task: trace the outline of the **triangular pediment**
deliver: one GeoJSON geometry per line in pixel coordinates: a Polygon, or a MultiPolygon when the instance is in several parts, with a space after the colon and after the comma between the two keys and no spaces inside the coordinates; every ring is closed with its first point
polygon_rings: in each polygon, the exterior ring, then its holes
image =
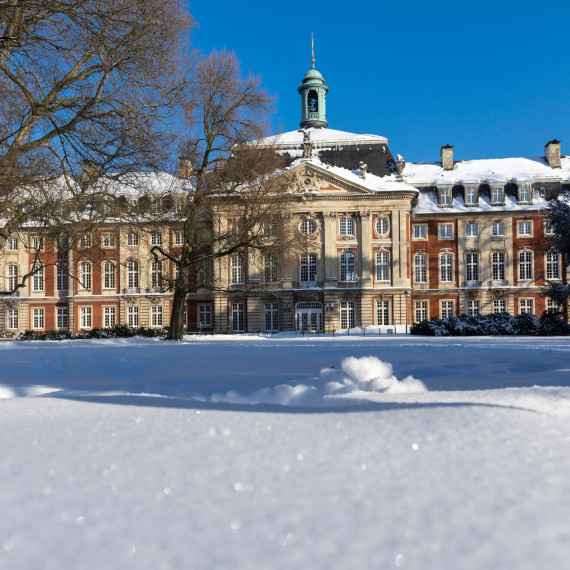
{"type": "Polygon", "coordinates": [[[291,176],[292,192],[302,194],[335,195],[374,194],[375,192],[358,183],[358,177],[347,171],[348,175],[353,179],[346,178],[336,171],[332,172],[327,169],[309,162],[305,162],[298,165],[288,171],[288,176],[291,176]]]}

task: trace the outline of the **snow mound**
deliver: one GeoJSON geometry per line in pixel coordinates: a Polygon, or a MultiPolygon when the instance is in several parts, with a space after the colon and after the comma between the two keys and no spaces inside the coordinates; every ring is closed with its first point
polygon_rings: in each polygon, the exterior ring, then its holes
{"type": "MultiPolygon", "coordinates": [[[[420,393],[426,392],[427,388],[421,381],[409,376],[400,381],[393,375],[392,365],[373,356],[368,356],[359,358],[351,357],[344,358],[339,369],[333,367],[321,369],[317,385],[310,385],[299,384],[295,386],[284,384],[269,388],[264,388],[249,394],[245,394],[232,391],[222,394],[214,394],[211,398],[211,402],[237,404],[274,404],[286,406],[314,406],[325,405],[330,402],[332,398],[350,394],[356,396],[361,396],[366,401],[366,393],[385,393],[389,394],[420,393]]],[[[350,400],[354,404],[354,397],[350,400]]]]}

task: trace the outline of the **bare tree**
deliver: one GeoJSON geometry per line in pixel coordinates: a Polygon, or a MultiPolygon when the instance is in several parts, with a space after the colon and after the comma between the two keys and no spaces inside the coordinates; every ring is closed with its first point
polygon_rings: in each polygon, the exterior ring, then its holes
{"type": "Polygon", "coordinates": [[[168,121],[184,85],[179,66],[193,21],[180,0],[8,0],[0,3],[0,208],[3,214],[0,229],[0,246],[23,225],[35,226],[51,236],[69,232],[70,223],[79,224],[79,233],[96,226],[114,208],[114,199],[103,182],[131,171],[155,168],[165,158],[169,140],[168,121]]]}
{"type": "Polygon", "coordinates": [[[182,338],[184,327],[183,318],[187,294],[194,291],[224,291],[228,286],[213,273],[213,263],[238,253],[246,258],[251,249],[281,260],[293,233],[288,231],[281,216],[289,199],[287,175],[283,173],[284,159],[267,144],[257,143],[265,132],[265,121],[273,100],[260,86],[260,80],[255,77],[242,78],[238,62],[233,53],[221,51],[196,59],[184,99],[186,123],[190,131],[180,148],[185,159],[182,163],[183,176],[188,178],[189,194],[185,213],[177,225],[184,236],[178,250],[168,250],[158,245],[150,249],[157,261],[168,260],[176,267],[173,304],[168,338],[175,341],[182,338]]]}

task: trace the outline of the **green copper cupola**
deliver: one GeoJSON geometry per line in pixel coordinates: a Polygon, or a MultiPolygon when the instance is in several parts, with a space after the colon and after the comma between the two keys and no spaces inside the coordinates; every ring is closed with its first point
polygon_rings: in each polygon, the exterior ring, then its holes
{"type": "Polygon", "coordinates": [[[328,125],[326,118],[326,95],[329,89],[324,83],[324,79],[320,72],[315,69],[314,47],[314,43],[312,40],[312,51],[311,68],[305,75],[302,81],[302,85],[298,87],[298,92],[300,93],[302,101],[302,115],[300,125],[301,128],[307,128],[311,127],[322,128],[326,128],[328,125]]]}

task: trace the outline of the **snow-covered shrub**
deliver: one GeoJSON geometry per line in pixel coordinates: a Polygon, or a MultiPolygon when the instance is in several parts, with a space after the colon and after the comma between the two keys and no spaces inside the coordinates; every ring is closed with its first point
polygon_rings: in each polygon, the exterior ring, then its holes
{"type": "Polygon", "coordinates": [[[539,333],[538,334],[542,336],[561,336],[570,334],[570,327],[564,320],[564,315],[560,312],[549,310],[543,313],[540,319],[539,333]]]}

